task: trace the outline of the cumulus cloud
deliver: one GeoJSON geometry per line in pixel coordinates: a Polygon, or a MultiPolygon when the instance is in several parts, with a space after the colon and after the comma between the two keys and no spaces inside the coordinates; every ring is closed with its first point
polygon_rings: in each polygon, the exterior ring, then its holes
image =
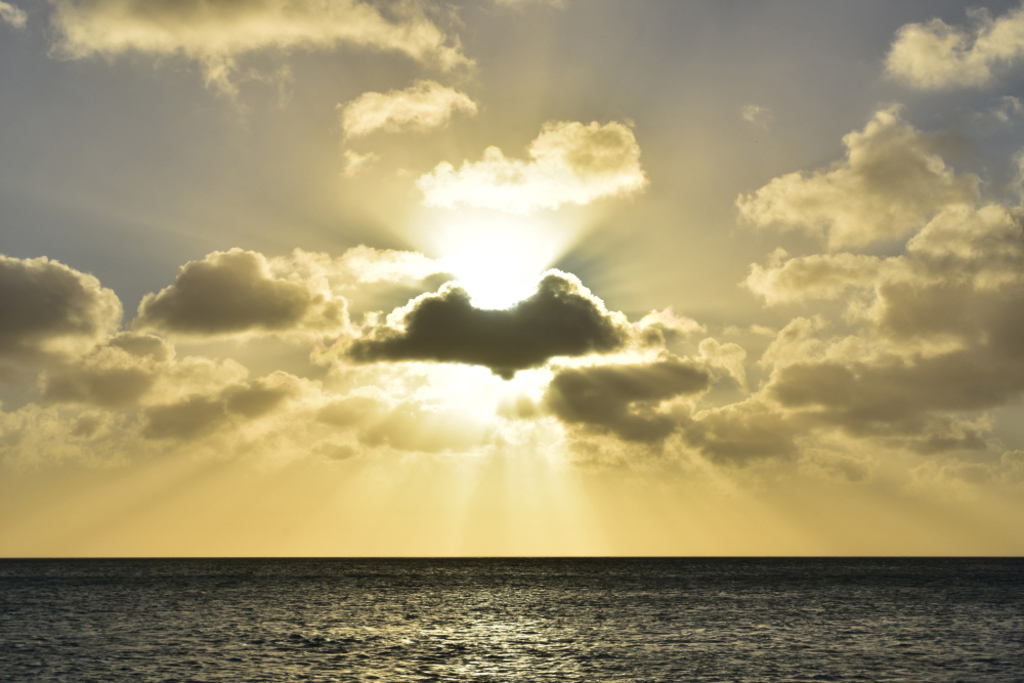
{"type": "Polygon", "coordinates": [[[679,422],[678,416],[661,408],[662,403],[679,396],[696,394],[705,391],[711,384],[711,374],[698,363],[670,357],[649,363],[602,365],[560,369],[550,383],[544,398],[545,408],[565,423],[582,425],[592,431],[612,434],[627,441],[654,442],[662,440],[675,430],[679,422]]]}
{"type": "Polygon", "coordinates": [[[895,272],[899,267],[899,261],[845,252],[834,254],[818,254],[791,258],[780,248],[772,253],[766,265],[752,264],[745,285],[769,305],[797,302],[809,299],[837,299],[852,289],[869,287],[878,282],[882,274],[895,272]]]}
{"type": "Polygon", "coordinates": [[[480,162],[465,161],[457,170],[451,163],[444,162],[417,180],[417,185],[422,192],[428,205],[443,207],[468,206],[494,209],[517,214],[526,214],[542,209],[555,209],[565,204],[586,205],[602,197],[625,196],[639,192],[647,185],[647,179],[640,163],[640,148],[631,129],[617,121],[608,123],[550,122],[544,125],[540,134],[528,147],[529,161],[507,158],[498,147],[487,147],[480,162]]]}
{"type": "Polygon", "coordinates": [[[863,302],[851,321],[859,326],[855,334],[830,338],[821,336],[826,327],[809,319],[795,320],[770,347],[764,358],[773,369],[765,392],[785,408],[859,435],[911,435],[918,440],[905,446],[922,453],[944,446],[962,448],[979,443],[978,438],[958,436],[951,414],[992,409],[1018,400],[1024,393],[1024,330],[1019,313],[1024,307],[1024,240],[1018,212],[992,204],[977,208],[953,207],[937,215],[908,242],[903,255],[886,258],[836,254],[792,259],[763,270],[757,282],[767,301],[791,300],[835,296],[846,290],[860,291],[863,302]]]}
{"type": "Polygon", "coordinates": [[[776,226],[782,229],[802,229],[812,234],[825,235],[830,249],[862,246],[879,240],[894,239],[922,226],[930,217],[946,207],[973,205],[977,199],[979,179],[971,174],[956,175],[935,151],[932,139],[901,120],[897,106],[877,111],[863,130],[849,133],[842,139],[847,150],[845,160],[834,165],[831,169],[810,174],[795,172],[774,179],[756,192],[739,196],[736,203],[742,218],[756,227],[776,226]]]}
{"type": "Polygon", "coordinates": [[[308,331],[328,333],[342,329],[347,321],[344,299],[335,296],[324,281],[275,273],[264,255],[236,248],[226,252],[213,252],[200,261],[193,261],[181,267],[174,283],[158,293],[146,295],[140,304],[134,326],[139,330],[152,329],[181,335],[208,336],[253,333],[308,331]]]}
{"type": "Polygon", "coordinates": [[[27,16],[25,12],[19,8],[4,1],[0,0],[0,22],[6,23],[16,28],[21,29],[25,27],[27,22],[27,16]]]}
{"type": "Polygon", "coordinates": [[[348,348],[348,355],[354,360],[364,362],[386,360],[426,360],[482,365],[507,379],[520,370],[543,365],[549,358],[612,351],[623,346],[629,338],[629,326],[624,316],[610,311],[573,276],[552,270],[539,282],[536,293],[506,310],[475,309],[467,292],[452,283],[435,294],[422,295],[391,314],[385,323],[374,327],[348,348]]]}
{"type": "Polygon", "coordinates": [[[238,91],[232,80],[241,57],[260,51],[331,50],[343,45],[402,54],[420,62],[446,70],[471,63],[462,52],[457,40],[452,40],[426,16],[419,2],[390,3],[385,7],[361,0],[244,0],[237,2],[158,0],[53,0],[52,24],[56,35],[53,53],[65,58],[80,59],[96,55],[109,58],[132,52],[164,57],[179,55],[200,63],[207,83],[230,95],[238,91]]]}
{"type": "Polygon", "coordinates": [[[952,26],[937,18],[924,23],[909,23],[898,30],[886,60],[887,73],[893,78],[919,89],[936,90],[963,87],[981,87],[991,83],[998,67],[1010,67],[1024,58],[1024,6],[1018,7],[995,19],[984,9],[968,10],[969,27],[952,26]]]}
{"type": "Polygon", "coordinates": [[[395,132],[406,130],[423,131],[446,126],[456,112],[474,116],[477,112],[477,104],[465,93],[430,80],[418,80],[410,87],[403,90],[392,90],[386,93],[366,92],[347,104],[338,106],[342,126],[346,138],[362,137],[378,131],[395,132]]]}
{"type": "Polygon", "coordinates": [[[86,352],[115,332],[121,323],[122,309],[120,301],[113,291],[102,287],[98,279],[47,258],[20,259],[0,255],[0,358],[34,362],[47,359],[75,356],[86,352]]]}

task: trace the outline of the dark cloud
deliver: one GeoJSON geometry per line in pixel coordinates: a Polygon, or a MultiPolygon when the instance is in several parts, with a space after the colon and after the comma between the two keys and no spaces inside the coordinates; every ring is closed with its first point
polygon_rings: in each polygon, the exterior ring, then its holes
{"type": "Polygon", "coordinates": [[[342,326],[346,318],[344,300],[331,297],[329,290],[318,289],[310,281],[280,277],[272,272],[266,258],[261,254],[236,248],[226,252],[213,252],[200,261],[193,261],[180,268],[174,284],[155,294],[146,295],[140,304],[135,326],[140,329],[150,328],[172,333],[202,336],[255,332],[286,332],[302,330],[333,330],[342,326]]]}
{"type": "Polygon", "coordinates": [[[544,401],[547,409],[565,423],[582,425],[593,431],[611,433],[626,441],[655,442],[665,438],[675,430],[679,422],[678,416],[657,411],[659,403],[677,396],[702,392],[710,386],[711,377],[708,371],[697,364],[671,359],[647,364],[607,365],[559,370],[549,386],[544,401]]]}
{"type": "Polygon", "coordinates": [[[149,368],[136,366],[120,367],[103,367],[89,366],[67,368],[54,372],[45,374],[42,381],[42,393],[45,400],[56,403],[86,403],[109,408],[121,408],[133,405],[152,388],[156,378],[149,368]]]}
{"type": "Polygon", "coordinates": [[[277,372],[265,378],[246,383],[231,385],[212,395],[193,395],[174,403],[148,407],[143,410],[144,423],[143,434],[148,439],[190,440],[205,436],[232,423],[243,423],[267,415],[277,408],[296,392],[295,378],[282,372],[277,372]]]}
{"type": "Polygon", "coordinates": [[[143,412],[146,422],[142,432],[146,439],[166,439],[187,440],[196,438],[210,433],[227,420],[228,414],[224,402],[217,398],[205,397],[191,397],[177,403],[146,408],[143,412]]]}
{"type": "Polygon", "coordinates": [[[44,257],[33,259],[22,259],[0,256],[0,356],[23,361],[36,361],[47,358],[72,356],[85,352],[114,331],[120,323],[122,312],[120,301],[111,290],[103,288],[96,278],[44,257]]]}
{"type": "Polygon", "coordinates": [[[611,313],[572,276],[552,271],[542,279],[535,294],[506,310],[488,310],[475,308],[464,290],[454,286],[445,287],[437,294],[423,296],[411,303],[400,322],[402,327],[380,326],[371,331],[369,336],[353,343],[348,351],[350,357],[361,362],[385,360],[427,360],[483,365],[505,379],[511,378],[519,370],[541,366],[550,358],[613,351],[624,345],[629,333],[624,319],[611,313]]]}
{"type": "Polygon", "coordinates": [[[44,400],[57,403],[80,403],[112,408],[124,408],[134,405],[153,388],[157,381],[159,370],[157,365],[174,357],[174,350],[165,340],[152,335],[127,332],[117,335],[82,358],[50,368],[40,376],[40,385],[44,400]]]}
{"type": "Polygon", "coordinates": [[[687,422],[682,429],[683,438],[690,445],[698,448],[711,459],[721,462],[741,463],[752,460],[773,457],[786,457],[795,455],[797,450],[795,439],[804,431],[793,419],[756,400],[748,400],[698,414],[695,419],[687,422]]]}

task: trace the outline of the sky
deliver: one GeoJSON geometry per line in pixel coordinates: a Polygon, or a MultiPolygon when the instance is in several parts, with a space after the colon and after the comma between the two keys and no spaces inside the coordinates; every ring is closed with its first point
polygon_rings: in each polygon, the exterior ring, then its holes
{"type": "Polygon", "coordinates": [[[1018,2],[779,0],[2,0],[0,4],[0,556],[1021,555],[1024,551],[1024,6],[1018,2]]]}

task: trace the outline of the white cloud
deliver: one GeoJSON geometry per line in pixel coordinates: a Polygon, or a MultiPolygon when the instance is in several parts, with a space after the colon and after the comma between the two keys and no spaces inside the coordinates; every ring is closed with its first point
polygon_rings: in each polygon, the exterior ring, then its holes
{"type": "Polygon", "coordinates": [[[444,207],[467,206],[495,209],[516,214],[526,214],[542,209],[555,209],[565,204],[588,204],[599,198],[634,194],[645,187],[647,180],[640,162],[640,148],[630,127],[617,122],[584,124],[579,122],[549,122],[544,125],[540,134],[528,147],[529,161],[507,158],[498,147],[487,147],[481,160],[474,162],[466,161],[457,169],[446,161],[416,181],[428,205],[444,207]]]}
{"type": "Polygon", "coordinates": [[[971,174],[956,175],[933,149],[932,139],[900,119],[899,107],[878,110],[863,130],[849,133],[842,139],[847,151],[845,160],[826,170],[809,174],[797,172],[778,177],[753,193],[739,196],[736,203],[742,218],[757,227],[775,226],[784,229],[798,228],[814,234],[826,234],[829,248],[835,249],[865,245],[875,241],[896,238],[922,225],[933,215],[946,207],[972,205],[977,198],[979,178],[971,174]]]}
{"type": "Polygon", "coordinates": [[[404,90],[392,90],[386,93],[366,92],[345,105],[338,105],[342,125],[346,138],[361,137],[377,131],[394,132],[406,130],[424,131],[445,126],[456,112],[461,112],[471,116],[477,113],[477,104],[465,93],[429,80],[420,80],[404,90]]]}
{"type": "Polygon", "coordinates": [[[743,107],[741,111],[741,115],[744,120],[762,129],[767,129],[774,120],[774,116],[770,108],[757,105],[749,104],[743,107]]]}
{"type": "Polygon", "coordinates": [[[16,28],[20,29],[25,27],[27,22],[27,16],[25,12],[19,8],[4,1],[0,0],[0,22],[4,22],[16,28]]]}
{"type": "Polygon", "coordinates": [[[933,90],[961,87],[983,87],[993,80],[995,67],[1012,65],[1024,58],[1024,7],[1019,7],[994,20],[987,10],[967,10],[972,25],[968,28],[949,25],[937,18],[924,23],[913,23],[905,25],[899,29],[886,61],[886,68],[889,75],[915,88],[933,90]]]}
{"type": "Polygon", "coordinates": [[[354,177],[363,171],[376,161],[379,157],[375,152],[360,153],[348,148],[343,152],[344,164],[342,175],[348,178],[354,177]]]}
{"type": "Polygon", "coordinates": [[[331,50],[343,45],[404,54],[415,60],[446,70],[469,64],[456,39],[451,41],[423,12],[418,2],[393,4],[387,17],[375,4],[353,0],[289,0],[249,0],[242,2],[155,0],[55,0],[52,21],[56,33],[55,54],[74,60],[92,56],[113,57],[130,52],[164,56],[180,55],[200,63],[207,83],[232,96],[238,91],[233,79],[240,57],[258,51],[331,50]]]}

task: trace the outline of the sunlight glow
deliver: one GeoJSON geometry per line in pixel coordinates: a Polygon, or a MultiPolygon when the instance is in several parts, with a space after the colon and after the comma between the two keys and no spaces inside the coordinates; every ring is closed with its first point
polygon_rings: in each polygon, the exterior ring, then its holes
{"type": "Polygon", "coordinates": [[[434,231],[435,239],[434,251],[438,254],[443,267],[453,274],[471,296],[474,304],[480,308],[496,309],[507,308],[532,294],[540,275],[554,264],[572,241],[575,232],[538,221],[495,215],[491,212],[474,212],[453,223],[449,223],[434,231]]]}

